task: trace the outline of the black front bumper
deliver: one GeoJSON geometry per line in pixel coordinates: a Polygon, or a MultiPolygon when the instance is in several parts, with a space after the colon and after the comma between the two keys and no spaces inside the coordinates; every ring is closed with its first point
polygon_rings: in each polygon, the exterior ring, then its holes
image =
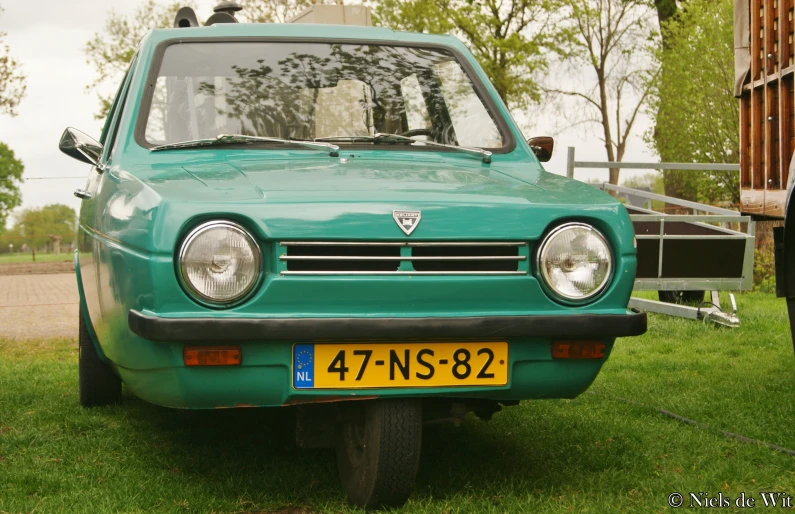
{"type": "Polygon", "coordinates": [[[417,339],[451,339],[537,337],[561,339],[599,339],[641,335],[647,331],[647,317],[645,312],[633,311],[629,313],[603,315],[589,314],[530,316],[387,318],[170,318],[147,315],[130,309],[128,319],[129,330],[143,338],[154,341],[188,343],[203,343],[278,340],[296,341],[322,339],[389,339],[394,340],[417,339]]]}

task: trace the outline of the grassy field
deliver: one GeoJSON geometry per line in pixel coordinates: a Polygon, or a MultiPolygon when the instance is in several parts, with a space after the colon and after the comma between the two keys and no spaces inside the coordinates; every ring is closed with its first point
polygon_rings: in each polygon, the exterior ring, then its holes
{"type": "MultiPolygon", "coordinates": [[[[666,500],[671,492],[699,492],[736,498],[742,491],[761,502],[759,492],[778,491],[795,495],[795,457],[763,447],[728,439],[719,433],[726,430],[795,450],[795,363],[783,301],[768,295],[746,294],[738,297],[743,328],[731,330],[678,319],[651,316],[649,332],[644,337],[621,340],[590,392],[574,400],[536,401],[509,408],[485,423],[469,416],[462,427],[436,426],[426,429],[421,467],[415,494],[401,512],[534,512],[649,513],[670,511],[666,500]],[[653,409],[665,409],[709,425],[701,429],[661,415],[653,409]]],[[[0,342],[0,512],[74,513],[103,512],[182,512],[279,513],[350,512],[338,485],[333,452],[294,448],[288,412],[281,410],[238,410],[207,412],[171,411],[129,397],[118,407],[84,410],[78,406],[75,340],[24,343],[0,342]]]]}
{"type": "MultiPolygon", "coordinates": [[[[74,257],[73,252],[65,251],[58,255],[51,253],[36,253],[36,262],[73,261],[74,257]]],[[[0,255],[0,265],[4,264],[19,263],[29,263],[33,262],[32,258],[30,253],[17,254],[17,253],[10,254],[6,253],[0,255]]],[[[82,254],[81,252],[81,258],[83,255],[90,256],[90,253],[82,254]]]]}

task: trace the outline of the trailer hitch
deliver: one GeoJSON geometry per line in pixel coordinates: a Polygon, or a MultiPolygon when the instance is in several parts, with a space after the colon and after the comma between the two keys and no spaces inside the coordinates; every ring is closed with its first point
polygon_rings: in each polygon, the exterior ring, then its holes
{"type": "Polygon", "coordinates": [[[729,292],[730,311],[725,311],[721,308],[719,295],[719,291],[710,291],[710,301],[707,306],[689,306],[632,297],[629,302],[629,307],[645,311],[703,321],[731,328],[737,328],[741,325],[737,314],[737,307],[734,295],[729,292]]]}

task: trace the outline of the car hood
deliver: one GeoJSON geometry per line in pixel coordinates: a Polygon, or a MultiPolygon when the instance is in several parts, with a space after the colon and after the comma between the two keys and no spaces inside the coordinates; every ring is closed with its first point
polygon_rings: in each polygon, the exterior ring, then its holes
{"type": "Polygon", "coordinates": [[[288,160],[234,159],[212,163],[186,163],[181,166],[135,174],[145,188],[157,194],[161,210],[166,210],[170,219],[214,216],[253,221],[264,237],[282,239],[401,239],[406,237],[393,219],[393,210],[421,211],[421,220],[410,239],[534,239],[539,237],[555,219],[581,214],[580,218],[597,217],[614,220],[622,207],[615,199],[588,185],[548,173],[531,164],[483,164],[473,159],[422,158],[418,159],[379,159],[354,156],[344,159],[288,160]]]}
{"type": "Polygon", "coordinates": [[[262,199],[268,202],[321,201],[363,201],[415,198],[417,194],[448,195],[474,194],[489,197],[491,202],[502,196],[517,196],[509,192],[514,188],[534,187],[531,182],[507,175],[489,166],[456,166],[442,160],[415,162],[410,160],[388,161],[363,157],[350,157],[337,160],[296,163],[290,160],[276,163],[259,160],[238,160],[222,163],[186,165],[182,167],[189,175],[211,190],[251,200],[262,199]]]}

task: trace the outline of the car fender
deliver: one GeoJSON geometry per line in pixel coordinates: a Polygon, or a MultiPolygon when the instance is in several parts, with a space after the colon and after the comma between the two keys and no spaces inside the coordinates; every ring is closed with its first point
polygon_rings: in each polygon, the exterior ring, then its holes
{"type": "Polygon", "coordinates": [[[97,336],[90,319],[85,299],[79,262],[79,250],[74,250],[74,257],[75,273],[77,282],[77,286],[79,298],[80,314],[83,318],[90,338],[101,361],[107,363],[108,361],[99,344],[97,336]]]}

